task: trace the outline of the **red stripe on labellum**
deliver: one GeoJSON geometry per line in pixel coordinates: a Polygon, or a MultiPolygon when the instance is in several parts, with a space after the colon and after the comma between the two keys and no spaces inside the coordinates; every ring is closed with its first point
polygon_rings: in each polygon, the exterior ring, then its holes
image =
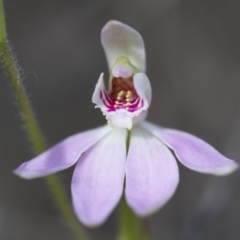
{"type": "Polygon", "coordinates": [[[123,77],[116,78],[114,77],[111,82],[112,86],[111,85],[111,90],[108,92],[105,90],[100,91],[100,97],[106,107],[108,112],[110,112],[115,111],[120,109],[124,109],[130,112],[134,112],[140,108],[143,107],[144,102],[143,101],[138,95],[134,87],[133,82],[133,77],[125,78],[121,78],[123,77]]]}

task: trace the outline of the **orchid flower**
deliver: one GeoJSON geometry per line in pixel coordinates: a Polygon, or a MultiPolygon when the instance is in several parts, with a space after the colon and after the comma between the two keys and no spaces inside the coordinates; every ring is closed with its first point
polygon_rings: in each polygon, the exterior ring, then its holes
{"type": "Polygon", "coordinates": [[[138,216],[145,217],[161,208],[173,196],[179,181],[178,167],[174,156],[170,149],[174,152],[179,161],[186,167],[198,172],[219,175],[229,174],[239,166],[236,162],[225,157],[204,141],[186,132],[160,127],[144,120],[151,102],[151,86],[148,78],[145,73],[146,67],[144,43],[140,34],[134,29],[118,21],[110,21],[103,28],[101,34],[101,40],[106,56],[110,73],[109,86],[106,90],[104,85],[103,72],[100,76],[93,93],[92,102],[100,109],[107,119],[108,125],[74,135],[67,138],[33,159],[22,164],[15,170],[15,174],[27,179],[31,179],[48,175],[67,168],[77,163],[74,171],[71,185],[72,199],[75,213],[81,222],[88,226],[96,226],[104,222],[118,203],[124,191],[127,203],[138,216]]]}

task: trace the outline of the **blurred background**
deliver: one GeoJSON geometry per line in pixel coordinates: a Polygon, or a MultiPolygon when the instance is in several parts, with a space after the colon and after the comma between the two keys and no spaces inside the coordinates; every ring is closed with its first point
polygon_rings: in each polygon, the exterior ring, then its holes
{"type": "MultiPolygon", "coordinates": [[[[240,2],[236,0],[114,0],[52,0],[46,1],[34,0],[6,0],[5,5],[7,27],[10,41],[23,70],[22,74],[33,105],[49,146],[74,133],[105,124],[105,119],[90,101],[97,80],[101,72],[108,74],[107,64],[100,42],[100,30],[109,19],[117,19],[137,29],[144,38],[147,54],[147,73],[151,81],[153,90],[153,100],[148,119],[157,124],[190,132],[204,139],[228,157],[240,161],[240,2]]],[[[53,202],[44,180],[40,179],[29,181],[21,179],[12,174],[12,170],[24,161],[28,160],[33,156],[16,103],[3,69],[0,73],[0,98],[1,102],[0,127],[0,240],[74,240],[53,202]]],[[[180,183],[175,195],[163,209],[149,219],[154,240],[238,240],[240,236],[240,175],[238,171],[231,175],[222,178],[197,173],[189,170],[179,164],[180,172],[180,183]]],[[[117,210],[104,225],[96,229],[87,230],[93,239],[113,240],[117,230],[117,210]]],[[[58,174],[69,192],[73,168],[58,174]]]]}

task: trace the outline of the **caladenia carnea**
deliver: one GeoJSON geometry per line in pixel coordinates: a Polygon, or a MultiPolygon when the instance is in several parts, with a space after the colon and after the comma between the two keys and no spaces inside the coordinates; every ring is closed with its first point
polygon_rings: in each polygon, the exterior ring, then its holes
{"type": "Polygon", "coordinates": [[[132,28],[118,21],[110,21],[103,28],[101,34],[101,40],[107,59],[110,73],[108,89],[104,87],[103,72],[100,76],[92,97],[92,102],[100,109],[107,119],[108,125],[76,134],[67,138],[33,159],[20,165],[15,171],[17,175],[29,179],[40,177],[65,169],[77,163],[73,174],[71,187],[73,204],[75,212],[80,221],[87,226],[97,226],[104,222],[116,206],[124,192],[127,203],[137,216],[145,217],[157,211],[171,198],[175,191],[179,181],[178,167],[175,158],[170,149],[174,152],[179,161],[188,168],[198,172],[219,175],[228,174],[238,168],[238,164],[222,155],[211,146],[202,140],[188,133],[182,131],[161,127],[146,121],[147,112],[151,102],[151,85],[145,72],[146,68],[144,43],[140,34],[132,28]]]}

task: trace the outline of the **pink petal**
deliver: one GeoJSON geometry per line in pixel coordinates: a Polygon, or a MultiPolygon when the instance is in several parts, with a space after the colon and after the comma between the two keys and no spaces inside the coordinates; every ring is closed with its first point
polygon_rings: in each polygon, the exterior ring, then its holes
{"type": "Polygon", "coordinates": [[[76,163],[76,162],[84,151],[85,151],[98,141],[109,132],[112,128],[106,126],[76,134],[67,138],[31,160],[23,163],[16,169],[15,168],[14,173],[24,178],[30,179],[45,176],[52,173],[65,169],[71,166],[76,163]]]}
{"type": "Polygon", "coordinates": [[[137,215],[142,216],[148,215],[162,207],[173,195],[179,181],[179,176],[177,163],[169,149],[160,141],[146,130],[140,126],[134,126],[134,127],[131,133],[130,144],[127,160],[126,169],[126,195],[127,203],[130,205],[137,215]]]}
{"type": "Polygon", "coordinates": [[[122,194],[125,170],[126,154],[126,137],[127,133],[126,129],[113,129],[112,131],[83,155],[77,165],[74,172],[72,182],[72,196],[75,212],[81,222],[88,226],[96,226],[104,222],[117,204],[122,194]]]}
{"type": "Polygon", "coordinates": [[[101,41],[107,58],[109,69],[111,69],[118,57],[122,56],[127,57],[134,66],[141,72],[145,72],[146,64],[144,43],[142,38],[140,34],[134,29],[127,25],[117,21],[112,20],[108,22],[103,28],[101,34],[101,41]]]}
{"type": "Polygon", "coordinates": [[[164,142],[168,146],[174,151],[177,157],[182,164],[191,169],[203,173],[208,173],[216,175],[223,175],[228,174],[238,168],[238,164],[234,161],[227,158],[222,155],[215,149],[207,143],[200,139],[188,133],[181,131],[164,128],[159,127],[153,124],[144,121],[143,126],[164,142]]]}

